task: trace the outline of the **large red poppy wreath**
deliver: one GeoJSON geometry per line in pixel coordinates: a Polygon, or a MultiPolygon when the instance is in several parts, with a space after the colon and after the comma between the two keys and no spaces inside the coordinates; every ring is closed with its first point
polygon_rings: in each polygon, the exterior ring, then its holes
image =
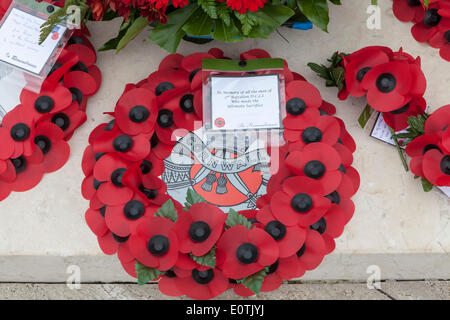
{"type": "MultiPolygon", "coordinates": [[[[44,82],[41,91],[37,93],[24,89],[20,92],[20,104],[5,115],[0,126],[0,202],[8,197],[12,191],[21,192],[29,190],[38,184],[46,173],[54,172],[59,169],[67,162],[70,152],[70,148],[67,142],[72,136],[75,130],[86,121],[86,109],[88,98],[97,92],[101,84],[101,73],[98,67],[94,65],[96,61],[96,52],[87,37],[89,33],[86,28],[75,32],[62,52],[50,73],[44,82]]],[[[11,2],[3,0],[0,4],[0,20],[11,2]]]]}
{"type": "Polygon", "coordinates": [[[441,57],[447,61],[450,61],[450,0],[429,0],[428,8],[426,7],[423,0],[393,0],[393,11],[395,16],[401,21],[414,23],[411,32],[416,41],[423,43],[427,43],[434,48],[438,49],[441,57]]]}
{"type": "MultiPolygon", "coordinates": [[[[318,90],[301,76],[285,67],[286,91],[287,98],[284,137],[287,143],[279,149],[279,156],[270,160],[280,162],[280,170],[271,177],[267,187],[268,193],[257,200],[258,210],[225,213],[217,207],[206,202],[191,189],[188,193],[186,203],[182,205],[167,194],[167,187],[159,177],[164,169],[163,160],[169,156],[175,143],[171,137],[177,129],[194,130],[194,121],[202,119],[202,75],[201,68],[203,59],[224,58],[221,50],[213,49],[206,53],[197,53],[187,56],[176,54],[169,55],[161,63],[158,70],[137,84],[128,84],[117,103],[110,122],[102,124],[93,130],[83,157],[82,168],[86,177],[82,185],[82,195],[91,202],[85,216],[88,226],[97,237],[101,250],[107,255],[117,255],[125,271],[143,284],[155,280],[164,294],[171,296],[185,295],[197,299],[210,299],[232,288],[240,297],[277,289],[284,280],[302,277],[306,271],[315,269],[335,247],[335,238],[339,237],[354,213],[354,205],[351,198],[359,188],[359,174],[352,166],[355,142],[346,130],[343,121],[333,116],[336,110],[333,105],[323,101],[318,90]]],[[[242,60],[270,57],[268,53],[258,48],[240,55],[242,60]]]]}

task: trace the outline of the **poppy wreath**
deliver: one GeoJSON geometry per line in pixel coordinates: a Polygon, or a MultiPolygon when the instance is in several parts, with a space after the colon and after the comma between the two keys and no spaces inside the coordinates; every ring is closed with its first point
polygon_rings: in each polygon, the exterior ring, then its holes
{"type": "MultiPolygon", "coordinates": [[[[31,189],[39,183],[45,173],[53,172],[61,168],[68,160],[70,153],[70,148],[67,142],[72,136],[75,130],[86,121],[86,109],[88,98],[97,92],[101,84],[101,72],[95,64],[96,60],[96,51],[88,39],[89,33],[87,29],[76,31],[68,42],[48,76],[45,80],[39,93],[32,92],[24,88],[20,94],[20,104],[5,115],[1,121],[0,130],[0,202],[8,197],[11,192],[23,192],[31,189]]],[[[10,1],[2,1],[0,5],[1,9],[0,13],[4,14],[9,6],[10,1]]]]}
{"type": "MultiPolygon", "coordinates": [[[[139,284],[157,281],[161,292],[170,296],[188,296],[195,299],[211,299],[230,289],[240,296],[248,296],[277,289],[286,280],[301,277],[306,272],[319,266],[325,256],[335,249],[335,238],[339,237],[352,217],[355,207],[351,198],[359,188],[359,174],[352,166],[355,143],[341,119],[335,117],[336,108],[322,99],[318,90],[297,73],[291,71],[286,63],[284,70],[287,100],[286,106],[287,116],[283,119],[285,144],[272,153],[271,161],[280,163],[279,170],[270,177],[266,194],[257,199],[257,210],[236,211],[231,210],[226,214],[219,208],[207,202],[193,190],[188,190],[185,203],[181,204],[168,195],[166,183],[159,178],[164,170],[163,160],[170,155],[175,144],[173,135],[182,135],[194,128],[194,122],[202,119],[202,59],[224,58],[222,50],[212,49],[207,53],[196,53],[186,56],[171,53],[161,62],[159,69],[137,84],[127,84],[111,115],[114,119],[95,128],[90,135],[89,144],[83,155],[82,167],[85,177],[82,186],[82,194],[90,203],[85,215],[87,224],[97,238],[101,250],[108,255],[116,254],[126,272],[137,279],[139,284]]],[[[241,54],[240,60],[270,58],[268,53],[259,48],[241,54]]]]}
{"type": "Polygon", "coordinates": [[[415,40],[422,43],[427,43],[432,47],[438,49],[441,57],[447,61],[450,61],[450,0],[393,0],[393,11],[395,16],[402,22],[413,22],[414,24],[410,30],[415,40]]]}
{"type": "Polygon", "coordinates": [[[390,128],[393,137],[406,170],[410,170],[400,148],[405,148],[406,153],[411,157],[410,168],[417,178],[421,178],[422,184],[425,191],[430,191],[434,185],[439,186],[450,186],[448,146],[448,135],[447,129],[450,124],[450,109],[447,105],[437,110],[430,116],[426,111],[427,104],[424,95],[426,88],[426,79],[421,67],[420,57],[415,58],[401,49],[396,52],[387,47],[377,46],[369,46],[361,49],[349,55],[337,52],[333,55],[328,66],[311,63],[307,64],[321,77],[325,79],[327,86],[336,86],[339,90],[338,96],[340,100],[346,100],[349,96],[358,97],[366,97],[368,103],[359,120],[362,128],[374,110],[382,113],[384,121],[390,128]],[[427,160],[423,161],[425,155],[427,160]]]}

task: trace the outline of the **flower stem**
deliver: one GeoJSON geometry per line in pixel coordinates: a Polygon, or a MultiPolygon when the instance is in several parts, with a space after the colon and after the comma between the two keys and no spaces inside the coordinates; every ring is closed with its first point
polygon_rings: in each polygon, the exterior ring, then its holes
{"type": "Polygon", "coordinates": [[[391,128],[390,127],[390,131],[392,135],[392,138],[394,141],[401,160],[406,172],[410,171],[406,160],[404,156],[403,151],[400,146],[398,142],[397,136],[395,135],[395,131],[391,128]]]}

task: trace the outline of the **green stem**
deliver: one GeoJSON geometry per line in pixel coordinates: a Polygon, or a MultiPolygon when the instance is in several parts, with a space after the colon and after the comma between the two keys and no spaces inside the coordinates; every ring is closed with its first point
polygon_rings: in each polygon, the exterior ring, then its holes
{"type": "Polygon", "coordinates": [[[410,171],[406,160],[404,156],[403,151],[400,146],[398,142],[398,140],[394,130],[391,127],[390,129],[392,136],[392,138],[394,141],[401,160],[406,172],[410,171]]]}

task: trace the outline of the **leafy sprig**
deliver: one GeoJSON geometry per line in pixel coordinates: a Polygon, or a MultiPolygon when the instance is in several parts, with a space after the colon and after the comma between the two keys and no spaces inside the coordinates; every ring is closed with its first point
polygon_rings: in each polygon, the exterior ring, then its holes
{"type": "Polygon", "coordinates": [[[342,66],[343,57],[349,55],[338,51],[333,54],[331,58],[327,59],[329,63],[328,66],[323,64],[319,64],[311,62],[307,64],[318,76],[326,80],[326,87],[336,87],[341,91],[345,84],[345,70],[342,66]]]}
{"type": "Polygon", "coordinates": [[[408,122],[409,126],[406,131],[407,132],[395,134],[395,138],[404,140],[403,146],[404,145],[406,145],[416,138],[422,135],[424,135],[425,131],[425,123],[429,116],[427,113],[423,113],[425,114],[418,115],[417,117],[412,116],[408,117],[408,122]]]}
{"type": "Polygon", "coordinates": [[[161,217],[169,219],[174,222],[176,222],[178,218],[178,214],[171,199],[168,200],[168,201],[161,206],[155,214],[155,217],[161,217]]]}
{"type": "Polygon", "coordinates": [[[137,281],[139,285],[144,285],[151,281],[155,280],[159,277],[164,274],[164,272],[159,270],[158,269],[149,267],[145,265],[138,261],[137,260],[135,266],[137,277],[137,281]]]}
{"type": "Polygon", "coordinates": [[[225,223],[228,228],[230,228],[237,225],[242,225],[249,229],[249,231],[252,227],[252,223],[244,216],[240,214],[236,211],[234,209],[230,209],[230,210],[228,214],[227,219],[225,223]]]}
{"type": "Polygon", "coordinates": [[[208,253],[202,256],[196,256],[191,253],[190,256],[192,260],[203,266],[214,268],[216,267],[216,246],[214,246],[208,253]]]}
{"type": "Polygon", "coordinates": [[[236,280],[237,283],[241,284],[245,287],[249,289],[256,294],[258,294],[261,292],[262,284],[268,272],[268,268],[266,267],[258,272],[242,279],[236,280]]]}

